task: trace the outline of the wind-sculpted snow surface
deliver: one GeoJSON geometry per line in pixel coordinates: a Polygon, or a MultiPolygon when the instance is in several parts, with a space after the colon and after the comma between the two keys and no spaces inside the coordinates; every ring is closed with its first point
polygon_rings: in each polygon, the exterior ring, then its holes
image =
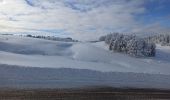
{"type": "Polygon", "coordinates": [[[104,42],[91,43],[87,42],[63,42],[46,40],[40,39],[32,38],[17,36],[9,36],[1,35],[0,38],[0,63],[3,64],[13,65],[24,66],[32,67],[51,68],[64,68],[85,69],[94,70],[98,71],[107,72],[131,72],[140,73],[161,74],[170,74],[170,48],[168,47],[157,46],[157,52],[156,57],[146,58],[136,58],[128,56],[124,54],[115,53],[108,50],[108,48],[104,42]]]}

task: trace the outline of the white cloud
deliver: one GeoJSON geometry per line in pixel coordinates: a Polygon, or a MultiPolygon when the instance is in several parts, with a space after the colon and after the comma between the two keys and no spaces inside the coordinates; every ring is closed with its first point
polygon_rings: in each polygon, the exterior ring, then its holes
{"type": "Polygon", "coordinates": [[[146,9],[141,5],[145,2],[144,1],[128,0],[1,0],[0,3],[0,30],[3,32],[39,32],[39,30],[64,30],[67,34],[65,35],[71,36],[75,38],[81,39],[92,39],[96,38],[101,35],[116,31],[116,32],[133,31],[141,30],[140,27],[142,26],[139,22],[135,20],[134,15],[143,13],[146,9]]]}

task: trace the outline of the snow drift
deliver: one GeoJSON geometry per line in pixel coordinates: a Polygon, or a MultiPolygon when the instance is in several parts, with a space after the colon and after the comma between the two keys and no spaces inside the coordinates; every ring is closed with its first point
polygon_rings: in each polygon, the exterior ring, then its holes
{"type": "Polygon", "coordinates": [[[160,75],[156,74],[154,75],[150,74],[134,73],[112,72],[102,72],[91,70],[79,69],[61,68],[57,69],[49,68],[43,68],[23,67],[7,65],[0,65],[0,88],[8,87],[9,88],[17,88],[21,89],[26,88],[54,88],[75,88],[82,87],[95,86],[99,86],[104,87],[104,86],[108,87],[123,88],[147,88],[166,89],[170,89],[170,75],[160,75]]]}

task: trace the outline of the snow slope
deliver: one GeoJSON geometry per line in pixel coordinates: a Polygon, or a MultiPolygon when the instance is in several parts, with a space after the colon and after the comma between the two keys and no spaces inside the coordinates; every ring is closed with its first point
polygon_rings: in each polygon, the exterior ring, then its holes
{"type": "Polygon", "coordinates": [[[116,53],[109,51],[106,45],[102,42],[93,43],[87,42],[67,42],[51,41],[47,40],[24,37],[18,36],[12,36],[0,35],[0,65],[1,71],[8,71],[10,71],[1,75],[0,79],[5,79],[4,81],[0,81],[0,86],[5,86],[2,84],[9,84],[9,86],[14,82],[15,87],[18,83],[20,86],[22,82],[26,83],[33,82],[39,82],[35,85],[32,86],[37,86],[37,84],[42,84],[42,87],[48,87],[50,83],[54,85],[60,87],[59,83],[63,83],[63,87],[69,87],[71,83],[72,85],[70,86],[99,85],[117,86],[132,87],[142,87],[165,88],[170,88],[170,79],[168,78],[170,75],[170,47],[163,47],[157,44],[157,54],[155,58],[136,58],[128,56],[124,54],[116,53]],[[44,77],[48,77],[43,80],[39,80],[44,78],[37,75],[39,71],[34,72],[33,70],[27,72],[27,70],[19,70],[19,68],[12,69],[8,70],[8,68],[5,69],[5,65],[11,66],[15,65],[25,67],[29,69],[36,67],[43,68],[38,70],[44,70],[44,77]],[[52,77],[48,72],[49,68],[55,68],[55,72],[53,72],[52,77]],[[59,72],[61,68],[64,69],[63,74],[61,73],[60,77],[54,76],[59,74],[53,74],[59,72]],[[27,73],[33,73],[34,77],[27,76],[26,72],[27,73]],[[87,75],[82,76],[80,75],[85,71],[87,75]],[[20,75],[23,76],[26,74],[27,78],[21,78],[20,75]],[[70,74],[75,72],[75,71],[78,73],[73,76],[70,74]],[[74,69],[69,72],[68,71],[69,68],[74,69]],[[75,80],[72,78],[77,76],[78,78],[75,80]],[[40,79],[35,80],[38,76],[40,79]],[[65,81],[70,82],[64,84],[65,81]],[[48,86],[43,86],[47,83],[48,86]],[[91,76],[87,76],[91,73],[91,76]],[[12,77],[16,75],[18,77],[12,77]],[[61,78],[58,82],[58,78],[61,78]],[[28,80],[30,77],[31,81],[28,80]],[[79,74],[77,71],[80,71],[79,74]],[[13,73],[12,75],[9,73],[13,73]]]}
{"type": "Polygon", "coordinates": [[[1,37],[0,35],[0,63],[2,64],[17,65],[21,66],[38,67],[59,68],[69,68],[88,69],[107,72],[109,71],[124,72],[148,73],[155,74],[170,74],[170,48],[168,47],[162,47],[158,45],[157,48],[157,53],[156,58],[134,58],[123,54],[115,53],[108,51],[107,47],[103,42],[93,43],[81,42],[75,43],[65,42],[49,41],[47,40],[30,38],[17,36],[6,36],[2,35],[1,37]]]}
{"type": "Polygon", "coordinates": [[[24,66],[35,67],[62,68],[69,68],[88,69],[107,72],[113,71],[120,72],[132,72],[141,73],[162,74],[170,74],[170,48],[168,47],[162,47],[158,45],[157,48],[157,53],[156,58],[134,58],[123,54],[115,53],[108,51],[107,46],[102,42],[94,43],[80,42],[76,43],[64,42],[51,41],[47,40],[30,38],[18,36],[6,36],[2,35],[1,37],[0,35],[0,63],[2,64],[15,65],[24,66]]]}

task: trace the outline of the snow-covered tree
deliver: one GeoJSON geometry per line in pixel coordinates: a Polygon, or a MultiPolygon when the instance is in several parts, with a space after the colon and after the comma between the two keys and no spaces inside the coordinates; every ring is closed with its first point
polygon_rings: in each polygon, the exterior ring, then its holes
{"type": "Polygon", "coordinates": [[[147,42],[143,39],[137,38],[135,38],[133,39],[128,42],[127,49],[128,49],[127,52],[129,55],[141,57],[143,56],[144,58],[145,56],[150,57],[155,56],[156,50],[155,52],[156,47],[154,43],[151,43],[147,42]]]}
{"type": "Polygon", "coordinates": [[[106,37],[107,36],[101,36],[99,39],[99,41],[105,41],[106,37]]]}
{"type": "Polygon", "coordinates": [[[155,43],[161,44],[163,46],[170,46],[170,34],[157,34],[159,35],[154,35],[147,38],[148,41],[151,41],[155,43]]]}
{"type": "Polygon", "coordinates": [[[138,36],[130,35],[126,35],[115,33],[107,35],[106,35],[105,39],[105,43],[109,45],[109,50],[113,50],[115,52],[120,52],[128,54],[132,56],[141,57],[146,57],[144,56],[150,57],[155,56],[156,51],[155,50],[156,47],[155,44],[148,41],[142,38],[136,37],[138,36]]]}

